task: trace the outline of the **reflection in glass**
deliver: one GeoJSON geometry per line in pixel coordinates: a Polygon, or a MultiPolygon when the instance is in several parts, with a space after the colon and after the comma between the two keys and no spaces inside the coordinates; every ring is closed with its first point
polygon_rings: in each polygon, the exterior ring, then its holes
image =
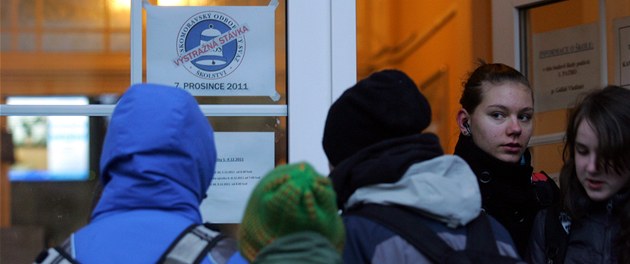
{"type": "MultiPolygon", "coordinates": [[[[16,163],[12,165],[9,171],[9,181],[53,181],[86,180],[90,174],[89,161],[89,125],[87,116],[8,116],[8,128],[11,133],[15,149],[16,163]]],[[[85,105],[89,103],[86,97],[9,97],[6,104],[27,105],[85,105]]]]}
{"type": "MultiPolygon", "coordinates": [[[[582,26],[599,22],[599,1],[583,0],[570,0],[551,3],[521,10],[521,17],[525,24],[520,35],[522,36],[523,71],[531,82],[536,98],[548,93],[551,87],[539,87],[537,80],[549,80],[555,82],[544,86],[553,86],[567,80],[557,76],[549,77],[552,73],[562,74],[563,69],[559,69],[567,65],[571,65],[576,59],[571,55],[547,58],[548,61],[557,60],[551,67],[547,66],[536,68],[536,65],[542,65],[540,56],[534,53],[535,38],[543,39],[556,38],[561,40],[566,39],[568,43],[575,44],[575,38],[561,35],[567,30],[572,31],[579,31],[582,26]]],[[[557,106],[563,109],[545,111],[541,112],[537,110],[534,117],[534,137],[538,137],[563,133],[565,128],[568,104],[562,107],[560,102],[553,102],[559,105],[545,106],[550,109],[557,106]]],[[[558,149],[561,144],[561,137],[556,143],[531,148],[533,160],[532,165],[538,170],[543,170],[552,175],[559,172],[562,161],[561,153],[558,149]]],[[[535,104],[538,109],[542,100],[536,100],[535,104]]],[[[587,72],[580,77],[588,76],[587,72]]],[[[541,43],[537,44],[542,47],[541,43]]]]}

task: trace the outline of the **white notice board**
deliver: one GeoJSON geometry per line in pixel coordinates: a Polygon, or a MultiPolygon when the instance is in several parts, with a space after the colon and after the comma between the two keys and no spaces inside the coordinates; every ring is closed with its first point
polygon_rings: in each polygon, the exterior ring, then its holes
{"type": "Polygon", "coordinates": [[[196,96],[270,96],[274,101],[280,98],[275,89],[275,11],[278,1],[273,1],[267,6],[161,6],[145,5],[147,17],[147,82],[156,83],[179,87],[190,92],[196,96]]]}
{"type": "Polygon", "coordinates": [[[535,99],[535,112],[542,112],[568,108],[574,103],[579,95],[600,86],[601,75],[600,70],[600,51],[597,24],[593,23],[548,32],[533,34],[533,84],[535,99]]]}
{"type": "Polygon", "coordinates": [[[262,177],[274,168],[275,161],[274,132],[214,132],[217,151],[217,160],[214,178],[210,187],[207,192],[207,198],[203,200],[200,208],[204,221],[215,223],[240,223],[246,205],[251,192],[262,177]]]}

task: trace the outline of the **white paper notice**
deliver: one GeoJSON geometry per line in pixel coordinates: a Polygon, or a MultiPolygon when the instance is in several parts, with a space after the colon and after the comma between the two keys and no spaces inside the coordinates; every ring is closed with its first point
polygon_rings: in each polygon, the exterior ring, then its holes
{"type": "Polygon", "coordinates": [[[597,24],[586,24],[578,26],[544,33],[534,34],[533,39],[533,64],[534,78],[533,83],[536,113],[567,108],[574,104],[579,95],[600,86],[601,81],[598,31],[597,24]]]}
{"type": "Polygon", "coordinates": [[[196,96],[269,96],[274,100],[278,100],[279,96],[275,89],[275,5],[260,6],[162,6],[145,5],[147,16],[147,82],[157,83],[174,86],[187,90],[196,96]]]}
{"type": "Polygon", "coordinates": [[[47,149],[48,165],[48,169],[52,177],[63,177],[69,179],[82,179],[87,178],[89,169],[89,124],[88,117],[84,116],[52,116],[48,118],[48,144],[47,149]]]}
{"type": "Polygon", "coordinates": [[[203,220],[212,223],[240,223],[250,194],[253,189],[262,177],[274,168],[275,161],[274,138],[274,132],[215,132],[215,139],[217,150],[217,163],[212,184],[207,193],[207,197],[202,203],[200,208],[202,213],[203,220]]]}
{"type": "Polygon", "coordinates": [[[630,88],[630,17],[625,17],[613,20],[614,28],[614,32],[616,43],[616,69],[614,69],[616,72],[616,76],[618,85],[628,88],[630,88]]]}

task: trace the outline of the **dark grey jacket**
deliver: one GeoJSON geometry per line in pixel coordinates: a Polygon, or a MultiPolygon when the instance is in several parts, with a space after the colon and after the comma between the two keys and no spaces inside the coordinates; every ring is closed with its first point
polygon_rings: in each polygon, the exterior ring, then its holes
{"type": "MultiPolygon", "coordinates": [[[[351,212],[353,207],[362,204],[394,205],[413,208],[426,213],[417,219],[436,233],[455,250],[466,249],[466,224],[478,216],[481,210],[481,198],[474,174],[461,158],[443,154],[437,136],[430,134],[419,134],[384,141],[363,149],[341,163],[331,172],[330,177],[333,181],[339,206],[345,211],[351,212]]],[[[418,264],[432,262],[401,236],[383,225],[365,217],[344,213],[343,218],[346,229],[346,241],[343,254],[344,263],[411,263],[418,264]]],[[[499,252],[502,256],[519,257],[507,231],[495,219],[490,217],[490,221],[499,252]]]]}
{"type": "MultiPolygon", "coordinates": [[[[616,257],[613,248],[615,236],[620,230],[620,220],[611,213],[611,207],[596,209],[578,222],[574,221],[571,225],[568,239],[565,259],[565,263],[617,263],[616,257]]],[[[530,243],[530,260],[532,264],[542,263],[546,263],[545,249],[546,245],[544,229],[546,215],[549,210],[542,210],[536,217],[533,228],[530,243]]]]}

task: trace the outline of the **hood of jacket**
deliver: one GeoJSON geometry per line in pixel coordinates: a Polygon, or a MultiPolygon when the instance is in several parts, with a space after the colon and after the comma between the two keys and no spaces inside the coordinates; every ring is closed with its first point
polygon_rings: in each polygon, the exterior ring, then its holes
{"type": "Polygon", "coordinates": [[[175,212],[188,218],[195,222],[201,223],[201,216],[198,208],[205,196],[214,174],[216,159],[216,152],[212,128],[192,95],[182,89],[152,84],[138,84],[129,88],[119,101],[111,117],[104,143],[100,163],[100,178],[103,189],[100,199],[92,215],[93,220],[104,215],[138,209],[161,210],[175,212]]]}
{"type": "Polygon", "coordinates": [[[347,204],[348,208],[361,203],[371,203],[388,205],[401,205],[418,209],[425,215],[445,223],[451,227],[464,226],[478,216],[481,210],[481,197],[475,175],[465,161],[459,157],[451,155],[444,155],[432,159],[414,164],[408,169],[399,181],[392,183],[385,183],[368,186],[358,189],[349,199],[347,204]]]}
{"type": "Polygon", "coordinates": [[[333,183],[333,186],[337,194],[337,204],[339,208],[343,210],[348,199],[356,190],[362,187],[382,183],[390,183],[397,182],[404,174],[410,166],[418,162],[428,160],[443,154],[443,151],[435,134],[425,133],[410,136],[386,140],[363,149],[341,162],[333,169],[329,175],[333,183]]]}

